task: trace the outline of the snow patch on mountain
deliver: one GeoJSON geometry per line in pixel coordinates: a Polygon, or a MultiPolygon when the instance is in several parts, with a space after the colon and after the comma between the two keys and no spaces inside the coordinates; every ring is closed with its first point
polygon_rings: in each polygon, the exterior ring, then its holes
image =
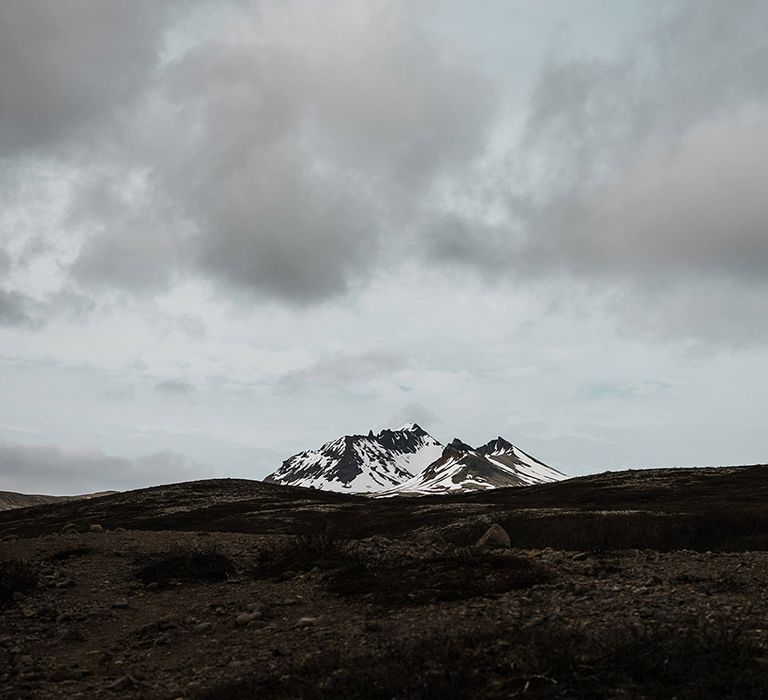
{"type": "Polygon", "coordinates": [[[284,461],[280,468],[266,478],[267,482],[335,491],[383,495],[444,493],[502,487],[523,486],[565,479],[563,474],[534,458],[499,436],[476,449],[456,438],[445,447],[416,424],[411,422],[396,430],[385,429],[375,434],[371,431],[366,435],[348,435],[329,442],[318,449],[299,453],[284,461]]]}
{"type": "Polygon", "coordinates": [[[408,495],[423,495],[495,488],[523,486],[560,480],[566,478],[564,474],[534,458],[499,436],[478,448],[474,448],[455,438],[443,451],[440,457],[420,474],[405,482],[377,494],[381,496],[408,495]]]}
{"type": "Polygon", "coordinates": [[[441,444],[416,424],[409,424],[397,430],[385,429],[376,434],[345,436],[327,443],[317,450],[311,450],[297,454],[284,461],[280,468],[264,480],[268,482],[336,491],[371,493],[390,488],[414,477],[441,455],[442,448],[441,444]]]}

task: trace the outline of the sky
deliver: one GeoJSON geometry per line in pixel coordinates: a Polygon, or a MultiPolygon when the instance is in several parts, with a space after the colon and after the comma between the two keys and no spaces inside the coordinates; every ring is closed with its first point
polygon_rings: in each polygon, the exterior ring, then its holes
{"type": "Polygon", "coordinates": [[[71,494],[221,476],[263,478],[290,455],[343,435],[416,421],[437,438],[480,444],[499,434],[568,475],[657,466],[752,464],[768,462],[764,399],[768,387],[768,0],[717,0],[323,0],[4,0],[0,9],[0,490],[71,494]]]}

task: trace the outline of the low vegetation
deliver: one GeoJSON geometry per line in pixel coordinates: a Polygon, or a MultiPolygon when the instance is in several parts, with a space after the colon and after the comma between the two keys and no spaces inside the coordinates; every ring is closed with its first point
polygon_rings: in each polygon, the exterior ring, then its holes
{"type": "Polygon", "coordinates": [[[429,559],[420,559],[405,563],[376,565],[372,563],[338,569],[328,574],[326,581],[327,590],[338,595],[360,598],[372,603],[384,605],[420,605],[438,602],[461,600],[494,595],[552,582],[554,573],[547,567],[527,557],[508,553],[498,554],[463,547],[448,555],[429,559]]]}
{"type": "Polygon", "coordinates": [[[595,635],[555,626],[536,628],[514,628],[505,636],[483,632],[421,640],[398,639],[383,645],[378,654],[344,658],[334,653],[320,653],[307,663],[297,664],[281,675],[256,673],[203,690],[194,700],[212,700],[225,697],[231,700],[243,700],[255,697],[376,699],[409,698],[428,700],[480,697],[569,698],[685,698],[693,700],[720,700],[724,698],[762,697],[768,680],[768,665],[764,663],[765,650],[721,626],[690,629],[642,629],[621,626],[606,634],[595,635]]]}
{"type": "Polygon", "coordinates": [[[10,606],[14,601],[18,594],[25,595],[37,586],[38,576],[36,568],[28,562],[21,560],[0,560],[0,609],[10,606]]]}
{"type": "Polygon", "coordinates": [[[183,582],[190,583],[224,581],[234,574],[236,567],[229,557],[213,549],[208,550],[180,547],[175,549],[156,553],[140,558],[136,563],[140,566],[136,572],[136,577],[145,584],[157,583],[162,588],[174,582],[183,582]]]}
{"type": "Polygon", "coordinates": [[[50,555],[47,559],[51,562],[59,562],[66,561],[70,559],[89,555],[93,553],[93,548],[85,546],[76,546],[62,549],[50,555]]]}
{"type": "Polygon", "coordinates": [[[340,530],[329,522],[316,527],[307,527],[297,534],[283,537],[262,546],[258,553],[258,562],[251,572],[255,578],[274,578],[289,577],[297,573],[315,569],[330,570],[359,564],[359,557],[351,548],[347,539],[343,537],[340,530]]]}

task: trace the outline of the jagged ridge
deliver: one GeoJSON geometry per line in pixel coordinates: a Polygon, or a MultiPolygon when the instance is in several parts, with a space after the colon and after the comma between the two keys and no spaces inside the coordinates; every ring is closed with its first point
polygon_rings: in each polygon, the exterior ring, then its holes
{"type": "Polygon", "coordinates": [[[526,485],[554,481],[564,478],[563,474],[532,457],[500,436],[476,449],[456,438],[445,448],[417,424],[409,424],[397,430],[385,429],[376,434],[346,436],[327,443],[319,449],[303,452],[286,459],[278,470],[266,478],[267,482],[329,490],[370,493],[385,495],[434,493],[526,485]]]}
{"type": "Polygon", "coordinates": [[[380,494],[385,495],[425,494],[487,489],[491,488],[523,486],[560,480],[566,476],[532,457],[500,436],[477,448],[473,448],[457,438],[447,445],[438,460],[431,464],[419,475],[380,494]]]}
{"type": "Polygon", "coordinates": [[[284,461],[280,468],[266,478],[267,482],[337,491],[376,492],[402,483],[414,477],[439,456],[442,450],[441,444],[416,424],[409,424],[397,430],[384,429],[375,435],[372,431],[367,435],[348,435],[325,444],[318,450],[306,451],[295,455],[284,461]]]}

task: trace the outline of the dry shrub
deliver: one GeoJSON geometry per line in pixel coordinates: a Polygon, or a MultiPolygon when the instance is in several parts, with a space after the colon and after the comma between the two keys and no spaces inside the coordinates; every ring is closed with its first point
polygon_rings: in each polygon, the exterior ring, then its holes
{"type": "Polygon", "coordinates": [[[214,549],[178,548],[171,550],[147,555],[136,561],[139,566],[135,576],[145,584],[156,583],[165,586],[172,582],[213,582],[227,580],[235,571],[235,566],[231,559],[214,549]]]}
{"type": "Polygon", "coordinates": [[[31,563],[21,560],[0,560],[0,609],[10,606],[14,600],[14,594],[18,593],[25,594],[37,587],[38,577],[37,569],[31,563]]]}

